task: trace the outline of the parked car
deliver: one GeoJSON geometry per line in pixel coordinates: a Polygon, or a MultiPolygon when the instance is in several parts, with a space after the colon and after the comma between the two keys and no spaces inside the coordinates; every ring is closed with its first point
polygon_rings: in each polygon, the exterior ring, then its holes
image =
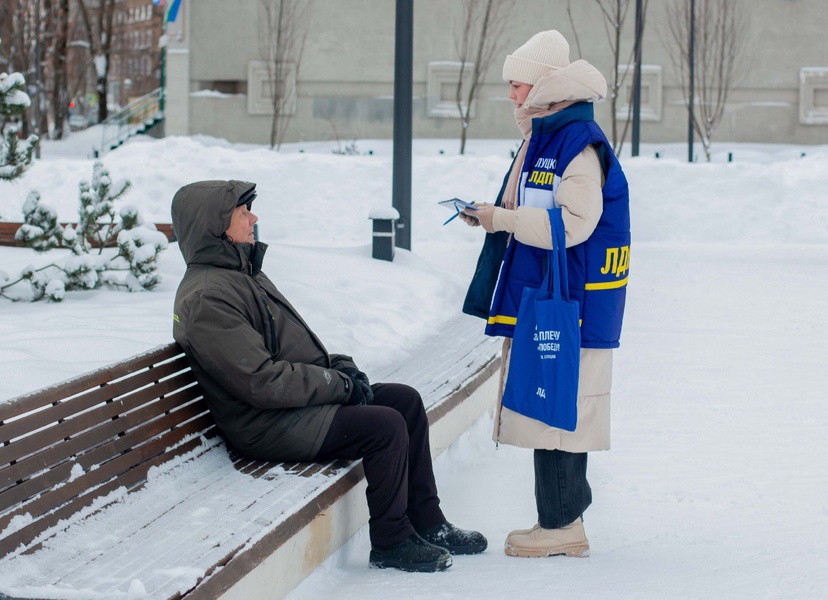
{"type": "Polygon", "coordinates": [[[69,115],[68,122],[71,131],[75,131],[85,129],[91,125],[92,123],[90,118],[84,115],[69,115]]]}

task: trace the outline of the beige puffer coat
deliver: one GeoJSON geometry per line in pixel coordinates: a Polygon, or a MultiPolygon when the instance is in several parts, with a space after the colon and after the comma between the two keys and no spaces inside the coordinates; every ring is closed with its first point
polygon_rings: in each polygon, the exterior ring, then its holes
{"type": "MultiPolygon", "coordinates": [[[[578,399],[578,423],[574,433],[555,428],[502,407],[501,401],[506,382],[512,339],[506,338],[503,345],[502,363],[495,418],[494,439],[500,443],[529,448],[558,449],[570,452],[582,452],[610,449],[610,397],[612,377],[612,349],[581,348],[578,399]]],[[[603,206],[602,189],[604,178],[597,152],[590,145],[569,164],[563,175],[556,196],[557,203],[561,206],[568,247],[582,243],[590,237],[599,222],[603,206]]],[[[602,77],[596,82],[596,70],[584,61],[576,61],[566,68],[553,72],[539,80],[528,95],[524,106],[550,106],[554,113],[556,103],[565,103],[561,109],[575,101],[592,99],[606,84],[602,77]]],[[[548,249],[552,247],[551,226],[546,209],[531,207],[519,207],[513,211],[497,207],[492,217],[495,231],[510,231],[520,243],[548,249]]]]}

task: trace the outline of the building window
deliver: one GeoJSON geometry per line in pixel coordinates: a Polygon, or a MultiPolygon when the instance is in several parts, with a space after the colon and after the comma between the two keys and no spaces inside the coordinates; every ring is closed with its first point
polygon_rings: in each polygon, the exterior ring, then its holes
{"type": "MultiPolygon", "coordinates": [[[[272,82],[274,67],[266,61],[256,60],[248,62],[248,87],[247,108],[248,114],[261,115],[274,114],[272,82]]],[[[283,67],[286,90],[284,106],[284,114],[291,115],[295,113],[296,107],[296,63],[285,63],[283,67]]]]}
{"type": "Polygon", "coordinates": [[[247,91],[247,82],[243,81],[229,80],[219,80],[215,81],[199,81],[198,84],[199,91],[203,92],[207,91],[211,92],[215,92],[221,95],[245,95],[247,91]]]}
{"type": "Polygon", "coordinates": [[[828,67],[802,67],[800,71],[799,109],[799,122],[803,125],[828,125],[828,67]]]}
{"type": "MultiPolygon", "coordinates": [[[[427,63],[427,88],[426,109],[428,117],[437,118],[461,118],[456,101],[456,90],[460,75],[461,63],[456,61],[437,61],[427,63]]],[[[474,63],[466,63],[464,70],[464,80],[474,67],[474,63]]],[[[469,114],[470,118],[475,116],[476,104],[473,100],[469,114]]],[[[466,111],[466,102],[460,104],[466,111]]]]}
{"type": "MultiPolygon", "coordinates": [[[[662,121],[662,67],[658,65],[641,65],[641,94],[640,117],[642,121],[662,121]]],[[[619,93],[616,109],[616,119],[626,119],[632,115],[631,107],[633,96],[634,65],[619,65],[619,79],[623,79],[622,87],[619,93]]]]}

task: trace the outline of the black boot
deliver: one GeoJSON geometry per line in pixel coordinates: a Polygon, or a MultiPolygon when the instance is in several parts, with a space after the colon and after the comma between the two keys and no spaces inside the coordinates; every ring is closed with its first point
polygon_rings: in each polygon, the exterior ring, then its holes
{"type": "Polygon", "coordinates": [[[372,546],[369,559],[371,567],[382,568],[397,568],[405,571],[416,572],[432,572],[445,570],[452,565],[452,558],[446,550],[428,543],[415,533],[399,544],[389,548],[372,546]]]}
{"type": "Polygon", "coordinates": [[[483,552],[487,547],[487,539],[479,532],[460,529],[448,522],[445,522],[419,533],[423,539],[432,544],[448,550],[452,554],[475,554],[483,552]]]}

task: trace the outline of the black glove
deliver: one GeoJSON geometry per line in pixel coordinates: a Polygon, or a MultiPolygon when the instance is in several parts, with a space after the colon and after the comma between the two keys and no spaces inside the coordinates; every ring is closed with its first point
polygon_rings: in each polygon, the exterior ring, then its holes
{"type": "Polygon", "coordinates": [[[353,389],[348,404],[355,405],[365,405],[370,404],[373,400],[373,392],[368,378],[366,374],[354,367],[342,368],[340,372],[351,379],[353,383],[353,389]]]}
{"type": "Polygon", "coordinates": [[[365,373],[359,370],[355,367],[345,367],[340,369],[340,373],[341,372],[349,377],[353,380],[361,383],[366,386],[370,387],[369,379],[365,373]]]}

